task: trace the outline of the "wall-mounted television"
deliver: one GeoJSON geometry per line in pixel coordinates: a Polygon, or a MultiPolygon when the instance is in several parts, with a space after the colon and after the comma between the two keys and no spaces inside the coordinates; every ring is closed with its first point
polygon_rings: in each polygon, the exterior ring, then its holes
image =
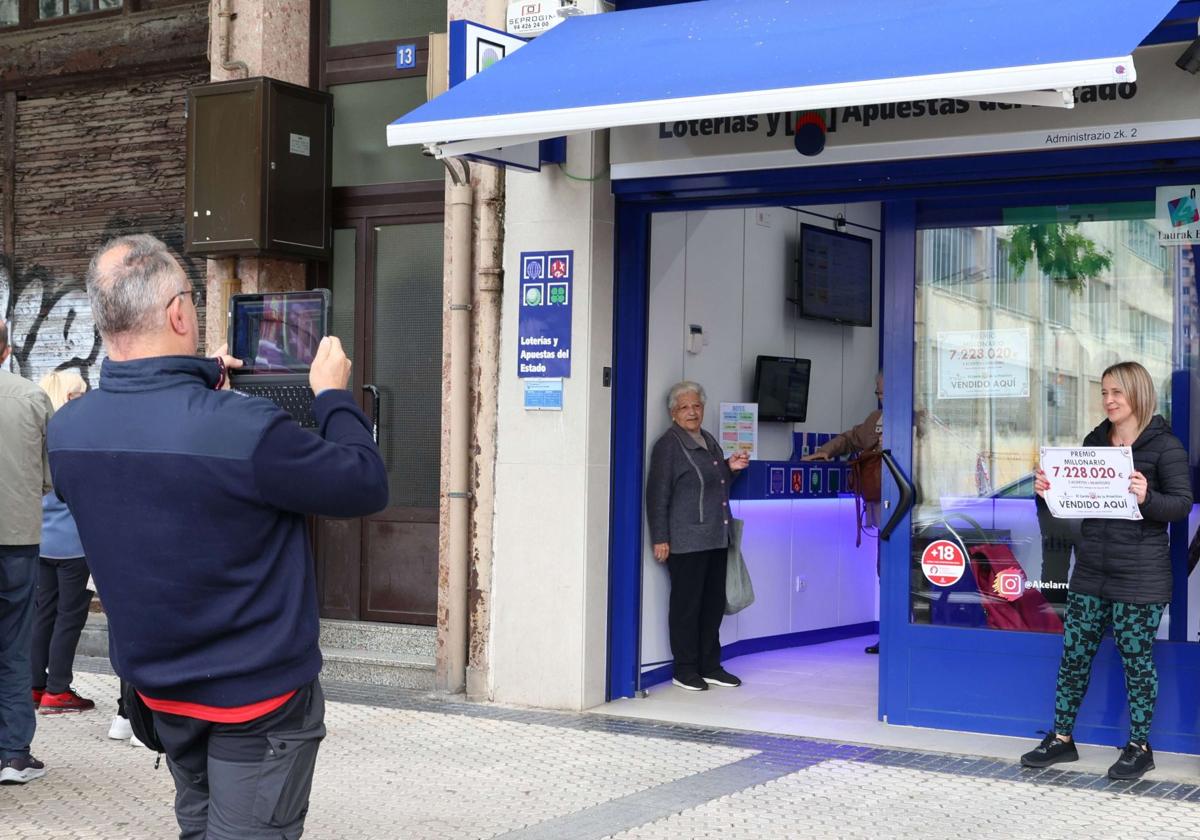
{"type": "Polygon", "coordinates": [[[796,296],[794,300],[802,317],[831,321],[850,326],[871,326],[873,294],[872,250],[874,245],[870,239],[802,223],[800,234],[796,296]]]}
{"type": "Polygon", "coordinates": [[[811,359],[759,355],[756,360],[754,387],[754,399],[758,406],[759,421],[806,422],[811,368],[811,359]]]}

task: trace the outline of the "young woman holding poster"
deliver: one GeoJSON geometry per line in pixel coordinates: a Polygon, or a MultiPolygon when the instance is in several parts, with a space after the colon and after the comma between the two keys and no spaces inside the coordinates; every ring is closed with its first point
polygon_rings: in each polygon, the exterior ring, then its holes
{"type": "MultiPolygon", "coordinates": [[[[1070,580],[1063,639],[1063,652],[1057,680],[1054,727],[1038,747],[1020,757],[1024,766],[1041,767],[1079,759],[1072,735],[1076,716],[1088,684],[1092,662],[1107,624],[1111,624],[1125,670],[1131,726],[1129,741],[1107,773],[1111,779],[1135,779],[1155,767],[1148,739],[1158,688],[1152,649],[1162,614],[1173,592],[1167,523],[1187,517],[1193,502],[1186,451],[1162,416],[1153,414],[1157,399],[1153,381],[1143,365],[1125,361],[1104,370],[1101,383],[1102,404],[1108,417],[1082,441],[1085,447],[1131,446],[1135,468],[1129,489],[1136,499],[1143,519],[1084,519],[1081,526],[1082,536],[1075,549],[1075,567],[1070,580]]],[[[1051,484],[1039,468],[1034,489],[1042,497],[1051,484]]]]}

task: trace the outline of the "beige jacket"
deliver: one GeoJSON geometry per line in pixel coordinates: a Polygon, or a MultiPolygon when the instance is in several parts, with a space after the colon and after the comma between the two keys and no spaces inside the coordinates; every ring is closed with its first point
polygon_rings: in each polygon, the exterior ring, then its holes
{"type": "Polygon", "coordinates": [[[877,409],[868,415],[862,423],[838,435],[817,449],[817,453],[825,455],[832,458],[860,451],[869,451],[880,446],[882,435],[882,411],[877,409]]]}
{"type": "Polygon", "coordinates": [[[52,489],[46,446],[46,427],[53,410],[48,396],[33,382],[7,371],[0,370],[0,545],[12,546],[40,544],[42,527],[42,496],[52,489]]]}

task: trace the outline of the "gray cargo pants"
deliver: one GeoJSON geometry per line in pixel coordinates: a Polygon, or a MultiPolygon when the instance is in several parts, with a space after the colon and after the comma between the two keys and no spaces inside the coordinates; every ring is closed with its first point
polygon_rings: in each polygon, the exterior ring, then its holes
{"type": "Polygon", "coordinates": [[[166,751],[167,762],[176,784],[175,810],[182,840],[294,840],[302,836],[318,749],[325,734],[323,693],[317,680],[299,689],[287,703],[269,714],[242,724],[225,724],[154,712],[155,729],[166,751]]]}

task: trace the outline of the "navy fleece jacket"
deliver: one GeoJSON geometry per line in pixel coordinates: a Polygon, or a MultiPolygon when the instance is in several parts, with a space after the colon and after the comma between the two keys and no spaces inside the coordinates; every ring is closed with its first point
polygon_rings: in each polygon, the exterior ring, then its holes
{"type": "Polygon", "coordinates": [[[104,361],[99,388],[57,411],[49,427],[48,444],[53,484],[72,512],[109,622],[111,659],[117,673],[149,697],[225,707],[239,706],[284,694],[313,680],[321,669],[314,567],[306,534],[306,513],[348,518],[377,512],[387,505],[388,476],[366,421],[347,390],[324,391],[313,404],[320,434],[304,430],[271,401],[214,389],[219,374],[215,361],[190,357],[159,357],[123,362],[104,361]]]}

